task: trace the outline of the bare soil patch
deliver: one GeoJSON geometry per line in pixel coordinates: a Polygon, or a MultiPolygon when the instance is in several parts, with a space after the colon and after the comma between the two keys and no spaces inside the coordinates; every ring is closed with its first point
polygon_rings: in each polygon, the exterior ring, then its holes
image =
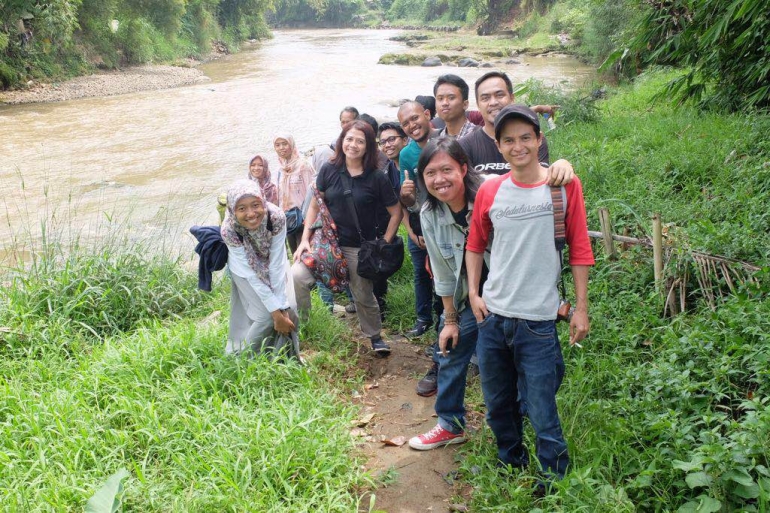
{"type": "MultiPolygon", "coordinates": [[[[359,361],[367,373],[366,385],[354,401],[362,406],[358,426],[352,427],[352,433],[367,460],[365,468],[378,477],[378,487],[362,500],[362,511],[369,511],[371,493],[375,496],[374,510],[395,513],[464,511],[455,507],[467,502],[471,488],[456,480],[458,444],[428,451],[417,451],[408,447],[408,439],[434,427],[437,422],[434,410],[435,397],[420,397],[415,393],[416,384],[429,368],[432,360],[424,354],[424,345],[413,343],[398,334],[386,337],[394,352],[387,358],[376,357],[366,346],[362,346],[359,361]],[[404,444],[400,446],[385,444],[386,440],[404,444]]],[[[471,430],[482,420],[471,412],[468,425],[471,430]]]]}

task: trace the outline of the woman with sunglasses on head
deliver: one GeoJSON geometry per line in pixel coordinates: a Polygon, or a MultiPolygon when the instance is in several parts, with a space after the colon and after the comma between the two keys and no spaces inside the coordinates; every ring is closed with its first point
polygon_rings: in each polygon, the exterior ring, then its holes
{"type": "MultiPolygon", "coordinates": [[[[379,308],[373,292],[373,282],[357,275],[358,253],[362,240],[373,240],[380,237],[390,242],[396,235],[401,217],[399,202],[387,177],[377,169],[377,148],[374,131],[367,122],[356,120],[345,127],[337,141],[334,155],[330,161],[323,165],[317,176],[316,185],[336,225],[339,243],[348,265],[350,286],[362,332],[370,339],[373,351],[382,356],[389,356],[391,349],[381,338],[381,321],[379,308]],[[372,213],[383,207],[387,210],[389,217],[386,227],[372,213]],[[355,218],[345,193],[348,180],[354,206],[355,218]]],[[[310,250],[311,227],[319,212],[317,203],[311,202],[305,221],[305,227],[301,241],[295,253],[292,271],[300,316],[308,315],[310,308],[310,291],[317,282],[310,271],[300,260],[302,253],[310,250]]]]}

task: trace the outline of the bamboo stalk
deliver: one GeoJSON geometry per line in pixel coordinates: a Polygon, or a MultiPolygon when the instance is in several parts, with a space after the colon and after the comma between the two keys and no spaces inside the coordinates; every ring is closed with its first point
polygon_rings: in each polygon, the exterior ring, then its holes
{"type": "Polygon", "coordinates": [[[662,224],[660,214],[657,213],[653,215],[653,248],[654,270],[654,276],[657,290],[662,293],[663,282],[662,284],[663,274],[663,259],[662,236],[662,224]]]}
{"type": "Polygon", "coordinates": [[[671,317],[675,317],[678,313],[677,308],[676,294],[676,290],[681,280],[677,278],[672,280],[670,285],[668,288],[668,292],[666,298],[666,309],[668,310],[671,317]]]}
{"type": "Polygon", "coordinates": [[[732,293],[735,293],[735,287],[730,276],[729,268],[725,262],[721,262],[722,275],[723,275],[728,286],[728,287],[732,293]]]}
{"type": "Polygon", "coordinates": [[[731,263],[740,265],[744,270],[751,271],[756,271],[760,270],[760,267],[750,263],[722,256],[716,255],[712,255],[696,251],[692,251],[691,253],[705,258],[719,262],[731,263]]]}
{"type": "MultiPolygon", "coordinates": [[[[644,239],[624,236],[622,235],[612,234],[612,240],[620,242],[627,244],[632,244],[649,246],[653,245],[649,239],[644,239]]],[[[588,231],[589,238],[603,239],[604,235],[602,231],[588,231]]]]}
{"type": "Polygon", "coordinates": [[[601,228],[603,236],[605,251],[611,259],[617,259],[618,254],[613,242],[613,231],[609,211],[607,208],[600,208],[598,211],[601,228]]]}

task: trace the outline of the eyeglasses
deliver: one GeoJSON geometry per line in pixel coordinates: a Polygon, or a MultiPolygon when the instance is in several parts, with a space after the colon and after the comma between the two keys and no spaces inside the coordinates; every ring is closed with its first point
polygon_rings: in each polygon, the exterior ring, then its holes
{"type": "Polygon", "coordinates": [[[391,137],[379,141],[379,146],[383,147],[387,145],[395,143],[397,139],[401,139],[403,137],[399,136],[391,136],[391,137]]]}

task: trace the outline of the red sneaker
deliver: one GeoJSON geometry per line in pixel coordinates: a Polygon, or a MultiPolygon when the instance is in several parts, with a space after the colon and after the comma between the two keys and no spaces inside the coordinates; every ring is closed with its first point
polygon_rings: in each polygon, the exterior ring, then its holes
{"type": "Polygon", "coordinates": [[[428,450],[452,444],[459,444],[468,441],[464,433],[455,434],[445,429],[437,424],[434,428],[424,434],[414,437],[409,440],[409,446],[414,449],[419,450],[428,450]]]}

